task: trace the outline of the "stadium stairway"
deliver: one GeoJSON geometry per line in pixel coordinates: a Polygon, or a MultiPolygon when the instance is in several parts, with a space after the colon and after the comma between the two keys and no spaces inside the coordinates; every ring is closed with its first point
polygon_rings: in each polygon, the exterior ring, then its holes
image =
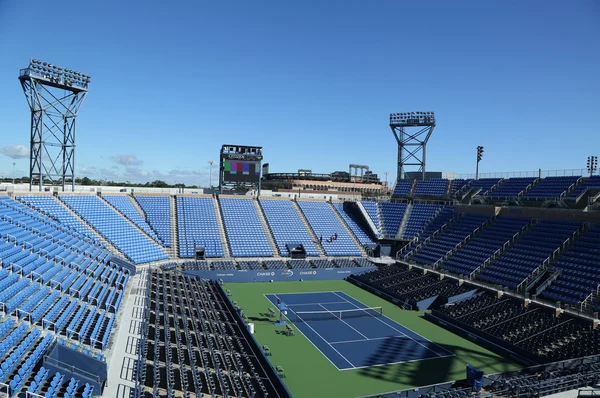
{"type": "Polygon", "coordinates": [[[260,221],[272,251],[275,256],[280,256],[282,255],[276,243],[275,242],[272,230],[265,217],[264,211],[260,202],[256,196],[253,200],[260,221]]]}
{"type": "MultiPolygon", "coordinates": [[[[163,244],[153,236],[150,235],[145,231],[141,228],[121,211],[120,209],[115,206],[108,200],[103,196],[99,195],[102,201],[109,207],[117,214],[131,225],[135,229],[141,233],[146,236],[154,242],[164,250],[165,248],[163,244]]],[[[151,229],[150,225],[147,224],[147,221],[145,221],[145,217],[142,212],[141,216],[149,229],[151,229]]]]}
{"type": "Polygon", "coordinates": [[[396,239],[403,239],[404,234],[405,234],[407,222],[412,212],[413,205],[409,203],[406,207],[403,218],[396,236],[396,239]]]}
{"type": "Polygon", "coordinates": [[[292,200],[293,205],[298,213],[301,220],[305,228],[308,232],[315,246],[318,250],[320,256],[325,256],[326,254],[324,249],[309,223],[304,213],[301,209],[296,200],[292,200]]]}
{"type": "Polygon", "coordinates": [[[58,195],[56,200],[64,209],[83,224],[87,226],[94,234],[97,239],[108,249],[114,254],[126,258],[128,257],[109,241],[105,238],[89,223],[78,214],[74,211],[65,203],[61,199],[58,195]]]}
{"type": "Polygon", "coordinates": [[[508,250],[523,236],[535,225],[537,221],[536,219],[532,219],[520,232],[516,234],[510,239],[504,243],[503,247],[496,251],[494,254],[484,261],[484,263],[470,274],[470,278],[474,279],[488,266],[496,260],[503,254],[508,250]]]}
{"type": "Polygon", "coordinates": [[[523,281],[524,291],[528,292],[540,282],[553,277],[556,279],[560,274],[555,276],[555,272],[548,272],[556,262],[560,259],[562,254],[577,242],[578,238],[587,230],[589,229],[589,223],[583,223],[580,228],[571,235],[572,236],[556,249],[552,256],[548,261],[541,264],[538,268],[534,270],[528,278],[523,281]]]}
{"type": "MultiPolygon", "coordinates": [[[[440,234],[444,233],[445,230],[450,227],[464,216],[464,213],[456,213],[452,218],[441,226],[438,230],[434,231],[431,235],[426,237],[422,241],[419,235],[419,240],[416,246],[407,245],[406,247],[402,249],[400,253],[403,254],[403,258],[406,262],[417,254],[433,239],[440,234]]],[[[434,218],[432,221],[436,220],[434,218]]]]}
{"type": "Polygon", "coordinates": [[[365,219],[370,228],[373,235],[373,236],[380,237],[381,233],[378,225],[376,225],[371,217],[368,213],[366,209],[361,201],[357,201],[359,202],[355,202],[364,219],[365,219]]]}
{"type": "Polygon", "coordinates": [[[338,219],[341,224],[345,229],[347,233],[351,238],[359,249],[362,255],[366,257],[366,253],[365,249],[354,233],[343,218],[339,213],[339,212],[331,202],[327,202],[331,208],[333,213],[337,216],[338,219]]]}
{"type": "Polygon", "coordinates": [[[170,217],[170,223],[171,243],[171,247],[168,251],[170,258],[177,258],[179,251],[179,239],[178,232],[179,230],[177,225],[178,221],[177,209],[175,196],[169,195],[170,217]]]}
{"type": "Polygon", "coordinates": [[[216,216],[219,233],[221,240],[224,244],[223,245],[223,253],[225,258],[231,258],[231,248],[229,240],[227,236],[224,224],[222,211],[219,200],[216,196],[212,198],[216,216]]]}

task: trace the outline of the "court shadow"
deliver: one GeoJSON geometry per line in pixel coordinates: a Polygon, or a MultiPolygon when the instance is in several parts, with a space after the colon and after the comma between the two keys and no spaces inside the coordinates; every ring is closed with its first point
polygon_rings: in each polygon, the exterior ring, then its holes
{"type": "MultiPolygon", "coordinates": [[[[270,323],[274,322],[270,319],[270,318],[262,316],[263,317],[259,317],[251,316],[253,317],[248,317],[249,320],[253,322],[270,323]]],[[[264,314],[260,314],[258,315],[262,315],[264,314]]]]}
{"type": "Polygon", "coordinates": [[[504,370],[508,370],[512,361],[503,359],[493,354],[477,351],[461,346],[437,344],[456,356],[440,358],[426,359],[389,365],[373,366],[378,363],[385,362],[401,356],[410,357],[411,353],[406,351],[406,347],[393,339],[385,339],[375,351],[370,354],[364,368],[359,369],[360,374],[367,377],[407,385],[426,385],[444,382],[453,378],[461,379],[455,374],[452,378],[451,373],[462,367],[466,367],[465,359],[477,363],[480,368],[495,366],[503,362],[507,363],[504,370]]]}

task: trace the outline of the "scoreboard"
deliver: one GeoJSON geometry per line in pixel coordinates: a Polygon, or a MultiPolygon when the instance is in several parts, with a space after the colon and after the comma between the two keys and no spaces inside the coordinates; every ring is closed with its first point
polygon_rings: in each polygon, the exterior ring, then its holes
{"type": "Polygon", "coordinates": [[[260,162],[256,161],[230,160],[224,159],[223,164],[223,177],[224,181],[233,182],[259,183],[261,173],[260,162]]]}
{"type": "Polygon", "coordinates": [[[250,190],[251,189],[260,190],[262,151],[262,147],[252,146],[230,145],[223,145],[221,149],[220,158],[220,190],[222,193],[224,189],[233,189],[238,190],[242,188],[250,190]]]}

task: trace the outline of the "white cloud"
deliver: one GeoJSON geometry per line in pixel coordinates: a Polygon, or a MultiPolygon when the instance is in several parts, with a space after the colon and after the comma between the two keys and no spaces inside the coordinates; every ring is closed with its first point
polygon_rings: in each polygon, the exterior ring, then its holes
{"type": "Polygon", "coordinates": [[[29,148],[28,148],[23,145],[13,145],[11,146],[5,146],[1,148],[0,149],[0,153],[1,153],[13,159],[17,159],[28,158],[29,156],[29,148]]]}
{"type": "Polygon", "coordinates": [[[130,167],[133,166],[139,166],[143,165],[143,161],[139,159],[137,159],[137,156],[132,154],[120,154],[122,155],[118,155],[110,156],[110,159],[115,162],[121,165],[130,167]]]}

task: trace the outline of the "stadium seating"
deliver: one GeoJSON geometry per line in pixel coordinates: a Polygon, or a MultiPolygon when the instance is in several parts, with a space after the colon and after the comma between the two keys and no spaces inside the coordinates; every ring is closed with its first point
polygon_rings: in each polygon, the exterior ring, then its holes
{"type": "Polygon", "coordinates": [[[529,177],[515,177],[504,180],[500,186],[495,190],[491,196],[492,199],[509,199],[519,197],[523,195],[523,194],[528,188],[530,186],[536,182],[537,178],[529,177]]]}
{"type": "Polygon", "coordinates": [[[102,197],[128,219],[137,226],[143,231],[156,241],[162,244],[163,243],[160,239],[155,232],[132,204],[128,197],[124,196],[119,196],[103,195],[102,197]]]}
{"type": "Polygon", "coordinates": [[[379,203],[380,207],[381,217],[382,233],[385,237],[390,238],[394,238],[399,231],[399,228],[403,220],[407,205],[404,203],[383,202],[379,203]]]}
{"type": "Polygon", "coordinates": [[[367,201],[363,201],[361,202],[365,210],[371,219],[371,220],[377,228],[379,233],[381,233],[381,229],[382,229],[379,212],[379,207],[377,203],[378,202],[367,201]]]}
{"type": "Polygon", "coordinates": [[[358,223],[354,220],[353,216],[344,209],[343,203],[339,202],[331,203],[335,208],[359,241],[363,245],[373,244],[374,242],[358,223]]]}
{"type": "Polygon", "coordinates": [[[433,197],[442,198],[447,196],[448,183],[448,179],[436,178],[432,178],[430,179],[417,181],[414,196],[419,197],[433,197]]]}
{"type": "Polygon", "coordinates": [[[81,221],[75,217],[58,202],[54,197],[48,196],[18,196],[16,199],[22,202],[43,214],[44,214],[62,224],[71,228],[85,236],[95,239],[94,233],[85,225],[81,221]]]}
{"type": "Polygon", "coordinates": [[[523,198],[525,200],[537,200],[560,199],[570,188],[574,186],[581,177],[579,176],[565,176],[561,177],[547,177],[543,179],[528,192],[523,198]]]}
{"type": "Polygon", "coordinates": [[[274,256],[267,238],[266,233],[261,223],[254,203],[254,199],[221,197],[219,200],[221,205],[221,210],[228,240],[231,248],[232,256],[237,257],[265,257],[274,256]]]}
{"type": "Polygon", "coordinates": [[[406,197],[411,195],[411,192],[413,184],[413,180],[397,180],[393,192],[392,196],[395,197],[406,197]]]}
{"type": "Polygon", "coordinates": [[[144,212],[145,214],[146,220],[166,247],[171,247],[171,229],[170,196],[134,196],[135,199],[144,212]]]}
{"type": "Polygon", "coordinates": [[[139,355],[144,359],[138,363],[135,373],[140,387],[136,393],[138,397],[183,396],[190,392],[208,396],[264,396],[278,396],[268,375],[252,350],[253,344],[246,340],[237,325],[234,314],[225,303],[223,296],[214,283],[183,276],[177,273],[153,271],[148,289],[148,319],[141,331],[142,337],[138,345],[139,355]]]}
{"type": "Polygon", "coordinates": [[[60,197],[62,201],[91,225],[103,236],[112,243],[126,256],[132,261],[137,264],[153,261],[168,259],[167,254],[161,250],[159,246],[148,237],[132,227],[129,223],[116,213],[96,196],[87,196],[65,195],[60,197]]]}
{"type": "Polygon", "coordinates": [[[490,221],[490,217],[486,215],[470,214],[465,214],[455,222],[421,248],[419,252],[412,257],[412,261],[423,264],[435,264],[446,256],[449,251],[454,250],[457,245],[470,235],[477,229],[482,227],[486,222],[490,221]]]}
{"type": "Polygon", "coordinates": [[[500,178],[479,178],[481,179],[474,180],[471,185],[470,189],[478,191],[477,195],[482,196],[489,196],[494,188],[503,180],[500,178]]]}
{"type": "Polygon", "coordinates": [[[409,215],[407,219],[403,237],[406,240],[411,240],[434,218],[442,208],[442,206],[435,204],[413,204],[409,215]]]}
{"type": "Polygon", "coordinates": [[[577,241],[565,251],[553,265],[553,267],[561,270],[561,274],[542,294],[542,296],[552,300],[574,305],[578,305],[600,286],[600,226],[596,225],[581,235],[577,241]]]}
{"type": "Polygon", "coordinates": [[[522,301],[512,298],[500,297],[485,293],[454,305],[449,305],[434,311],[433,315],[441,314],[443,320],[455,322],[459,325],[465,325],[478,331],[480,337],[492,336],[527,352],[540,363],[547,363],[590,355],[600,354],[600,330],[591,330],[591,323],[565,314],[557,317],[554,310],[534,305],[524,306],[522,301]]]}
{"type": "Polygon", "coordinates": [[[483,280],[508,287],[515,288],[532,274],[532,272],[542,265],[544,261],[581,227],[580,222],[544,220],[537,223],[512,246],[497,260],[486,267],[478,277],[483,280]]]}
{"type": "Polygon", "coordinates": [[[567,195],[565,199],[572,201],[576,200],[579,196],[589,189],[595,189],[600,190],[600,175],[593,175],[588,178],[583,180],[581,184],[576,187],[567,195]]]}
{"type": "Polygon", "coordinates": [[[288,200],[261,199],[260,201],[265,217],[268,223],[280,253],[284,256],[290,256],[286,244],[302,244],[308,256],[319,256],[319,252],[307,230],[298,212],[292,202],[288,200]]]}
{"type": "Polygon", "coordinates": [[[118,309],[129,278],[129,271],[109,263],[112,257],[105,248],[82,236],[77,232],[67,229],[42,215],[34,212],[20,203],[4,197],[0,199],[0,256],[3,262],[0,272],[0,300],[5,317],[0,324],[0,362],[4,357],[0,371],[0,382],[9,384],[13,397],[26,392],[41,394],[80,397],[90,397],[93,389],[74,379],[63,380],[60,375],[50,375],[39,363],[55,341],[65,344],[97,359],[103,358],[102,352],[106,349],[118,309]]]}
{"type": "Polygon", "coordinates": [[[455,179],[451,181],[451,196],[454,197],[458,194],[461,193],[468,188],[473,181],[474,180],[468,179],[455,179]]]}
{"type": "Polygon", "coordinates": [[[178,232],[179,246],[179,255],[183,258],[190,258],[195,256],[195,246],[201,246],[205,248],[205,253],[207,257],[223,257],[224,253],[216,216],[213,199],[209,197],[199,197],[179,196],[176,198],[177,204],[178,232]]]}
{"type": "Polygon", "coordinates": [[[502,248],[505,243],[523,230],[531,221],[531,219],[525,218],[520,218],[500,217],[495,220],[486,228],[472,240],[470,241],[449,259],[443,264],[443,268],[452,272],[459,274],[469,275],[479,267],[491,256],[498,250],[502,248]]]}
{"type": "Polygon", "coordinates": [[[332,256],[361,256],[361,252],[347,232],[345,228],[335,214],[333,209],[326,202],[306,201],[298,200],[298,204],[305,216],[314,232],[317,237],[322,237],[322,245],[327,255],[332,256]],[[329,238],[336,236],[338,237],[333,240],[329,238]]]}

